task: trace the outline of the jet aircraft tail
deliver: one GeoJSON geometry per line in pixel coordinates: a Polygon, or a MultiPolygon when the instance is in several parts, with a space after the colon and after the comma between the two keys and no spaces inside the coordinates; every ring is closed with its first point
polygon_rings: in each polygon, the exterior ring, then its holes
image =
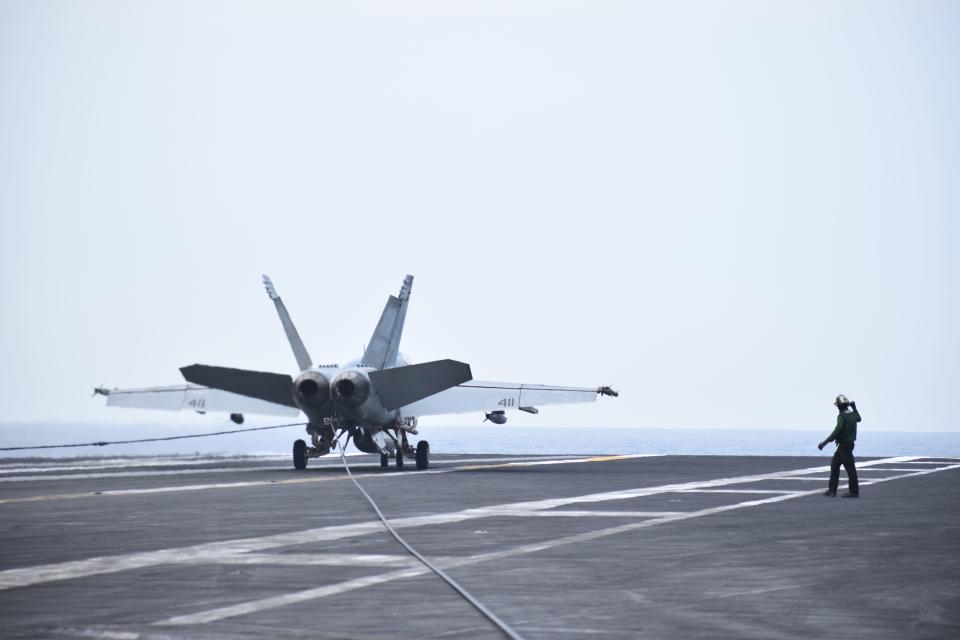
{"type": "Polygon", "coordinates": [[[379,370],[392,368],[397,366],[397,359],[407,308],[412,287],[413,275],[407,275],[402,286],[399,296],[390,296],[386,304],[376,328],[364,353],[362,363],[367,366],[375,368],[379,370]]]}
{"type": "Polygon", "coordinates": [[[295,326],[282,300],[276,291],[271,280],[267,275],[263,275],[263,282],[269,296],[274,303],[287,337],[301,372],[310,368],[313,363],[295,326]]]}

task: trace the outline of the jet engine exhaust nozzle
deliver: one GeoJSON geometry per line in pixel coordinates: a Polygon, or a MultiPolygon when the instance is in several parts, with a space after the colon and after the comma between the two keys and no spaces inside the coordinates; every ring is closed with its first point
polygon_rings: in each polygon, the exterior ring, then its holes
{"type": "Polygon", "coordinates": [[[330,394],[330,384],[327,378],[323,374],[313,371],[307,371],[299,375],[294,383],[295,395],[295,399],[302,404],[311,407],[319,407],[325,404],[329,400],[330,394]]]}
{"type": "Polygon", "coordinates": [[[333,391],[332,395],[335,402],[345,407],[354,408],[358,407],[366,401],[370,394],[370,383],[367,377],[361,373],[356,371],[346,371],[337,376],[332,385],[333,391]]]}

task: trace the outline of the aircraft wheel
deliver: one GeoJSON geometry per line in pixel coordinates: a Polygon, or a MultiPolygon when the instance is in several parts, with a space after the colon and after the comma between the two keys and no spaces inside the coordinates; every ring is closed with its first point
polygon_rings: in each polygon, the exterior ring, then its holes
{"type": "Polygon", "coordinates": [[[295,440],[293,447],[293,459],[294,467],[299,470],[305,469],[307,465],[306,448],[306,444],[304,440],[295,440]]]}
{"type": "Polygon", "coordinates": [[[416,462],[418,470],[425,470],[429,468],[429,443],[424,440],[418,441],[416,452],[416,462]]]}
{"type": "Polygon", "coordinates": [[[398,449],[396,453],[396,465],[397,469],[404,469],[404,460],[402,452],[398,449]]]}
{"type": "Polygon", "coordinates": [[[381,454],[380,459],[380,466],[383,468],[387,468],[389,465],[389,455],[387,454],[381,454]]]}

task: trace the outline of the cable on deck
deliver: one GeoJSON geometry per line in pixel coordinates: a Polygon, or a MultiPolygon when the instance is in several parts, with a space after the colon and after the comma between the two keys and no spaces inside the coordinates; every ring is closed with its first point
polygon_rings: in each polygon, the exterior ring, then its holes
{"type": "Polygon", "coordinates": [[[203,433],[163,437],[113,441],[103,441],[84,443],[49,445],[21,446],[17,447],[0,447],[0,451],[5,451],[83,447],[95,446],[100,447],[112,445],[142,443],[166,441],[224,435],[255,431],[285,428],[296,426],[305,426],[304,422],[277,425],[203,433]]]}
{"type": "Polygon", "coordinates": [[[379,519],[393,537],[413,556],[431,571],[443,580],[472,606],[476,609],[506,636],[512,640],[524,640],[521,636],[489,609],[467,591],[445,572],[433,564],[403,539],[391,525],[372,498],[354,477],[347,463],[344,453],[344,446],[342,442],[338,442],[340,455],[343,466],[349,478],[370,504],[379,519]]]}

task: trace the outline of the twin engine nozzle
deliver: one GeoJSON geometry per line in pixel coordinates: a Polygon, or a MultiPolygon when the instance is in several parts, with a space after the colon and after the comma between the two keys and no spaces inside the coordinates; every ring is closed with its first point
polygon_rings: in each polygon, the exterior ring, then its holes
{"type": "Polygon", "coordinates": [[[308,371],[300,374],[294,382],[294,394],[296,402],[304,407],[318,409],[332,399],[336,404],[349,408],[356,408],[363,404],[370,395],[370,381],[362,372],[350,370],[340,373],[331,383],[324,374],[314,371],[308,371]]]}
{"type": "Polygon", "coordinates": [[[350,370],[342,373],[335,378],[332,385],[332,398],[336,404],[352,408],[358,407],[364,403],[370,395],[370,381],[362,372],[350,370]]]}

